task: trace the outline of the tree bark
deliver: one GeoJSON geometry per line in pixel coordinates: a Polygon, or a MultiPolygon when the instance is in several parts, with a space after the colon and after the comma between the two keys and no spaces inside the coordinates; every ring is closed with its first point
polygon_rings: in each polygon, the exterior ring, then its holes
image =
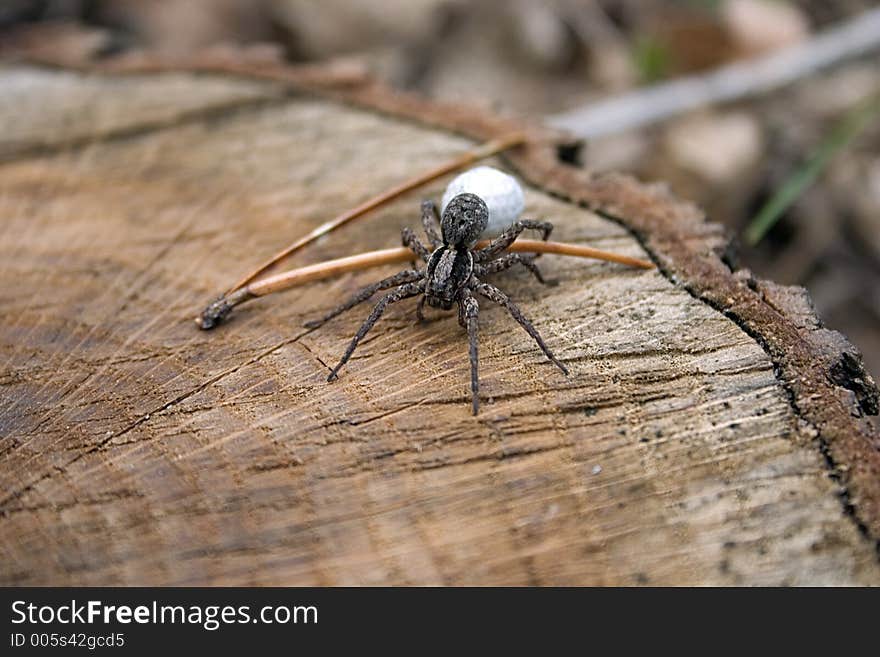
{"type": "MultiPolygon", "coordinates": [[[[528,216],[554,222],[554,237],[657,261],[656,272],[544,255],[540,267],[560,284],[544,288],[526,273],[504,272],[494,282],[513,297],[572,373],[564,377],[504,311],[481,301],[480,342],[481,414],[470,415],[467,337],[452,314],[416,325],[413,301],[390,308],[333,384],[325,378],[370,308],[364,305],[313,331],[301,327],[363,285],[395,272],[387,266],[252,301],[214,332],[199,332],[191,320],[212,297],[290,240],[377,192],[518,124],[490,114],[392,93],[378,85],[281,87],[271,82],[191,74],[98,75],[13,66],[0,70],[0,231],[0,281],[0,584],[108,585],[587,584],[877,584],[880,496],[876,389],[853,346],[818,323],[803,291],[774,285],[724,264],[727,240],[696,208],[623,176],[598,177],[560,161],[557,136],[527,125],[533,144],[496,163],[524,178],[528,216]]],[[[443,180],[331,235],[293,260],[296,265],[397,245],[401,226],[419,227],[419,197],[440,198],[443,180]]]]}

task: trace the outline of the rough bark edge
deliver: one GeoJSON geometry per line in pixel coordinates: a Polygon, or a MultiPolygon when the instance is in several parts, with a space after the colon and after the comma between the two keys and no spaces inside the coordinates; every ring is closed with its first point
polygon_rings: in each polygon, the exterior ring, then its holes
{"type": "Polygon", "coordinates": [[[215,62],[203,57],[196,60],[155,63],[142,59],[134,66],[63,61],[41,62],[71,68],[115,73],[206,72],[277,81],[292,89],[480,140],[495,138],[514,130],[524,130],[529,136],[528,144],[506,154],[505,159],[524,180],[548,193],[594,211],[618,223],[632,233],[668,280],[732,320],[759,344],[774,364],[776,377],[787,394],[792,409],[802,423],[802,433],[809,436],[825,460],[831,478],[839,484],[842,507],[880,554],[880,429],[869,416],[878,414],[878,388],[864,368],[861,353],[840,334],[823,328],[805,290],[758,279],[734,265],[730,240],[717,249],[689,238],[713,230],[702,211],[693,204],[676,199],[664,186],[640,183],[631,176],[616,173],[598,175],[574,166],[581,145],[563,134],[539,126],[472,107],[435,102],[413,94],[398,92],[376,80],[364,79],[354,84],[350,78],[342,82],[337,70],[330,68],[324,78],[317,67],[310,67],[306,76],[290,74],[297,69],[277,63],[257,66],[243,60],[230,65],[230,59],[215,62]]]}

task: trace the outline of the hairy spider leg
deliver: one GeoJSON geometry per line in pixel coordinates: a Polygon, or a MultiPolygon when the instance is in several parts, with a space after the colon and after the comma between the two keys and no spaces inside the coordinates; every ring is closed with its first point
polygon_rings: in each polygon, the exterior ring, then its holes
{"type": "Polygon", "coordinates": [[[425,246],[421,242],[412,230],[408,227],[404,227],[401,233],[402,245],[410,249],[424,261],[427,262],[431,254],[425,246]]]}
{"type": "Polygon", "coordinates": [[[542,232],[542,239],[546,242],[553,229],[553,224],[549,222],[526,219],[522,219],[514,222],[498,237],[494,239],[491,243],[482,249],[474,252],[474,256],[475,262],[485,262],[494,258],[499,255],[513,243],[516,239],[524,230],[529,229],[538,230],[542,232]]]}
{"type": "Polygon", "coordinates": [[[419,281],[401,285],[397,288],[379,300],[350,343],[340,362],[333,368],[327,380],[331,381],[337,378],[337,373],[348,361],[360,341],[379,319],[387,306],[398,301],[414,296],[423,292],[425,287],[425,281],[419,281]]]}
{"type": "Polygon", "coordinates": [[[376,292],[419,280],[424,277],[424,272],[417,270],[404,270],[392,276],[365,287],[360,290],[348,300],[319,319],[308,321],[303,325],[307,328],[316,328],[321,326],[326,322],[361,303],[370,299],[376,292]]]}
{"type": "Polygon", "coordinates": [[[436,249],[443,244],[442,240],[437,230],[440,225],[440,216],[437,208],[433,201],[429,200],[424,200],[421,205],[422,215],[422,225],[432,249],[436,249]]]}
{"type": "Polygon", "coordinates": [[[472,409],[473,415],[477,415],[479,410],[479,389],[478,366],[478,326],[479,304],[469,288],[464,288],[459,299],[459,321],[466,325],[469,341],[469,353],[471,376],[472,409]]]}
{"type": "Polygon", "coordinates": [[[544,342],[541,336],[528,319],[527,320],[519,309],[506,294],[496,287],[490,284],[474,279],[470,287],[492,301],[506,308],[511,315],[526,331],[535,341],[547,357],[562,370],[563,373],[568,374],[568,370],[552,353],[544,342]]]}
{"type": "Polygon", "coordinates": [[[474,272],[479,276],[500,272],[510,268],[516,265],[521,265],[530,271],[540,283],[547,285],[552,285],[557,283],[556,279],[546,280],[539,269],[534,263],[534,256],[526,256],[516,253],[511,253],[485,264],[475,265],[474,272]]]}

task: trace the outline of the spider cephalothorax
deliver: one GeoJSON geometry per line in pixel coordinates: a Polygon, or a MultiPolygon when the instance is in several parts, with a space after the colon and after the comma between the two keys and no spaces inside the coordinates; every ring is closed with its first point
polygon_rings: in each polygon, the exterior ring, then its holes
{"type": "Polygon", "coordinates": [[[421,321],[424,304],[447,310],[458,304],[459,323],[468,331],[470,348],[472,404],[474,415],[479,411],[479,394],[477,336],[479,307],[474,292],[504,307],[531,336],[549,359],[567,374],[565,366],[556,359],[536,330],[504,292],[480,279],[484,275],[501,271],[518,264],[524,266],[541,282],[545,282],[534,262],[534,257],[511,253],[501,255],[525,229],[540,230],[545,241],[553,228],[552,223],[532,220],[517,220],[499,236],[482,249],[475,249],[476,244],[488,221],[489,211],[482,199],[474,194],[464,193],[454,197],[445,208],[442,217],[438,217],[435,205],[430,201],[422,202],[422,223],[432,251],[425,247],[408,227],[402,231],[402,240],[426,265],[424,269],[406,270],[364,288],[350,299],[320,319],[306,323],[307,327],[314,328],[371,297],[380,290],[395,288],[377,303],[352,340],[342,358],[327,378],[332,381],[351,356],[360,341],[378,320],[388,305],[409,297],[422,295],[417,308],[417,316],[421,321]],[[439,218],[441,236],[436,233],[436,222],[439,218]]]}

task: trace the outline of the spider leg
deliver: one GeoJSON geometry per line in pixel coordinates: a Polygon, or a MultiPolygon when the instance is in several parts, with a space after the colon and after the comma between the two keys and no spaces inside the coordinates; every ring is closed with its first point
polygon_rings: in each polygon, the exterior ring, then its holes
{"type": "Polygon", "coordinates": [[[436,206],[432,200],[424,200],[421,205],[422,215],[422,223],[426,235],[432,248],[435,249],[442,245],[442,240],[435,227],[440,225],[440,217],[436,206]]]}
{"type": "Polygon", "coordinates": [[[423,245],[412,230],[408,227],[404,227],[401,232],[402,244],[411,250],[424,261],[427,262],[430,256],[428,249],[423,245]]]}
{"type": "Polygon", "coordinates": [[[426,300],[426,296],[422,296],[419,300],[418,304],[416,308],[416,314],[418,322],[424,322],[426,319],[423,311],[426,300]]]}
{"type": "Polygon", "coordinates": [[[360,341],[375,324],[381,316],[387,306],[400,300],[414,296],[424,291],[424,281],[403,284],[380,299],[353,338],[340,361],[332,370],[327,380],[331,381],[337,378],[337,373],[348,361],[360,341]]]}
{"type": "Polygon", "coordinates": [[[363,288],[345,302],[337,307],[321,318],[309,321],[303,325],[307,328],[315,328],[319,327],[331,319],[361,303],[367,300],[374,295],[378,291],[419,280],[425,276],[423,272],[416,270],[405,270],[392,276],[370,285],[363,288]]]}
{"type": "Polygon", "coordinates": [[[469,288],[464,288],[459,299],[459,320],[467,329],[469,341],[469,354],[471,374],[472,412],[477,416],[479,409],[479,389],[478,366],[478,324],[479,304],[469,288]]]}
{"type": "Polygon", "coordinates": [[[523,266],[531,272],[540,283],[547,285],[554,285],[558,282],[554,279],[549,280],[545,279],[538,268],[534,263],[534,256],[527,256],[517,253],[510,253],[488,263],[475,266],[474,272],[479,276],[503,271],[518,264],[523,266]]]}
{"type": "Polygon", "coordinates": [[[482,249],[474,252],[474,257],[476,262],[485,262],[494,258],[510,246],[523,231],[527,229],[540,230],[542,233],[542,239],[546,241],[553,230],[553,224],[549,222],[525,219],[521,219],[514,222],[498,237],[494,239],[491,243],[482,249]]]}
{"type": "Polygon", "coordinates": [[[476,291],[492,301],[506,308],[511,315],[535,341],[547,357],[567,375],[569,370],[559,361],[556,358],[549,349],[538,332],[529,320],[525,318],[519,309],[510,299],[506,294],[493,285],[473,279],[472,288],[476,291]]]}

